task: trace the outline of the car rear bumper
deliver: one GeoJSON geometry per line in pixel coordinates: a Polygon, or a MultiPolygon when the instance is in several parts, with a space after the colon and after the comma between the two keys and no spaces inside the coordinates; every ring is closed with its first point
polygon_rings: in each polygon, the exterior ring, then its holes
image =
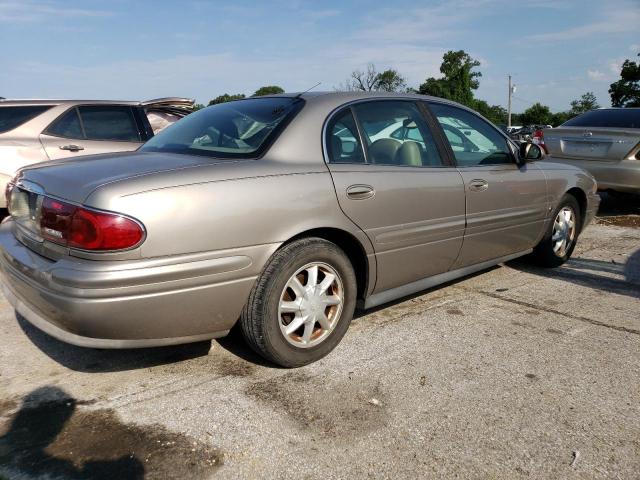
{"type": "Polygon", "coordinates": [[[41,330],[65,342],[79,346],[99,348],[135,348],[185,343],[224,336],[237,320],[256,278],[259,265],[275,250],[276,246],[249,247],[232,251],[212,252],[148,260],[104,261],[83,260],[69,257],[56,261],[49,260],[28,249],[13,236],[11,229],[13,221],[0,225],[0,269],[5,295],[17,312],[41,330]]]}
{"type": "Polygon", "coordinates": [[[619,161],[585,160],[553,157],[548,159],[551,161],[568,164],[584,169],[594,176],[597,182],[599,190],[612,190],[640,195],[640,160],[634,160],[627,159],[619,161]]]}

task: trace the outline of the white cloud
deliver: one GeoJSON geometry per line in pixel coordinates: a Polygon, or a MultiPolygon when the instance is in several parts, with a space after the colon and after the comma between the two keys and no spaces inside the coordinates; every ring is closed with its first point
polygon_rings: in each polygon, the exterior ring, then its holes
{"type": "Polygon", "coordinates": [[[603,80],[605,78],[605,74],[602,72],[598,70],[588,70],[587,73],[588,77],[592,80],[599,81],[603,80]]]}
{"type": "Polygon", "coordinates": [[[49,21],[53,18],[75,18],[79,17],[90,18],[106,17],[114,15],[111,11],[97,10],[73,8],[69,8],[57,2],[49,1],[28,0],[16,1],[0,1],[0,23],[33,22],[49,21]]]}
{"type": "Polygon", "coordinates": [[[633,44],[629,46],[629,51],[631,51],[635,53],[639,53],[640,51],[640,44],[633,44]]]}
{"type": "Polygon", "coordinates": [[[529,40],[536,41],[554,42],[581,39],[587,37],[596,37],[600,35],[606,35],[632,32],[636,32],[640,23],[640,9],[637,9],[625,3],[626,7],[619,5],[617,7],[607,6],[607,10],[603,13],[604,19],[591,23],[570,28],[565,30],[531,35],[527,37],[529,40]]]}

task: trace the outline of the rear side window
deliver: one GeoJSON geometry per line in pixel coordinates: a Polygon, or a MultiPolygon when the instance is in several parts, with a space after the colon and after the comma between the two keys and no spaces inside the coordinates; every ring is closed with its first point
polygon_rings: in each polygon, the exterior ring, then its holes
{"type": "Polygon", "coordinates": [[[78,108],[81,118],[86,138],[90,140],[109,140],[118,141],[137,142],[141,141],[136,122],[130,107],[126,106],[82,106],[78,108]]]}
{"type": "Polygon", "coordinates": [[[45,133],[56,136],[61,137],[75,139],[84,139],[84,136],[76,108],[72,108],[60,117],[49,127],[45,133]]]}
{"type": "Polygon", "coordinates": [[[0,133],[3,133],[12,130],[50,109],[52,106],[46,105],[48,106],[0,106],[0,133]]]}
{"type": "Polygon", "coordinates": [[[364,163],[364,156],[355,122],[350,108],[346,110],[335,117],[329,126],[328,131],[327,147],[329,155],[329,161],[333,163],[364,163]]]}
{"type": "Polygon", "coordinates": [[[436,103],[429,103],[430,108],[435,115],[442,128],[446,138],[450,145],[459,167],[483,165],[509,164],[513,162],[511,151],[507,144],[507,140],[490,124],[478,116],[466,110],[452,106],[436,103]]]}
{"type": "Polygon", "coordinates": [[[582,114],[564,123],[562,126],[583,127],[600,127],[623,128],[640,128],[640,108],[619,108],[617,109],[611,109],[593,110],[582,114]]]}
{"type": "Polygon", "coordinates": [[[442,166],[442,162],[431,132],[416,104],[412,102],[400,101],[373,101],[357,104],[353,107],[367,145],[368,161],[373,164],[421,167],[426,166],[442,166]]]}

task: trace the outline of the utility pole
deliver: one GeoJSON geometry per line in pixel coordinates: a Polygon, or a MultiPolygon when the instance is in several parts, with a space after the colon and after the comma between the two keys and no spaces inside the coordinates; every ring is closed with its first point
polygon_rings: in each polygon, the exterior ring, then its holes
{"type": "Polygon", "coordinates": [[[507,127],[511,129],[511,104],[512,90],[511,79],[511,75],[509,75],[508,78],[508,120],[507,127]]]}

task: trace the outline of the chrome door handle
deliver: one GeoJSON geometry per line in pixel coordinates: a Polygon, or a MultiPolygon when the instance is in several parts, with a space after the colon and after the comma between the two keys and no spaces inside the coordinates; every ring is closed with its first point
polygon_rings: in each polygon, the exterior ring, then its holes
{"type": "Polygon", "coordinates": [[[476,191],[481,192],[479,191],[484,191],[488,189],[488,183],[486,180],[482,179],[474,179],[469,182],[469,190],[476,191]]]}
{"type": "Polygon", "coordinates": [[[75,152],[82,150],[84,150],[84,147],[76,145],[70,144],[72,145],[66,145],[58,147],[62,150],[65,150],[75,152]]]}
{"type": "Polygon", "coordinates": [[[369,185],[352,185],[347,187],[346,191],[348,198],[357,200],[362,199],[366,199],[371,197],[376,193],[373,187],[369,185]]]}

